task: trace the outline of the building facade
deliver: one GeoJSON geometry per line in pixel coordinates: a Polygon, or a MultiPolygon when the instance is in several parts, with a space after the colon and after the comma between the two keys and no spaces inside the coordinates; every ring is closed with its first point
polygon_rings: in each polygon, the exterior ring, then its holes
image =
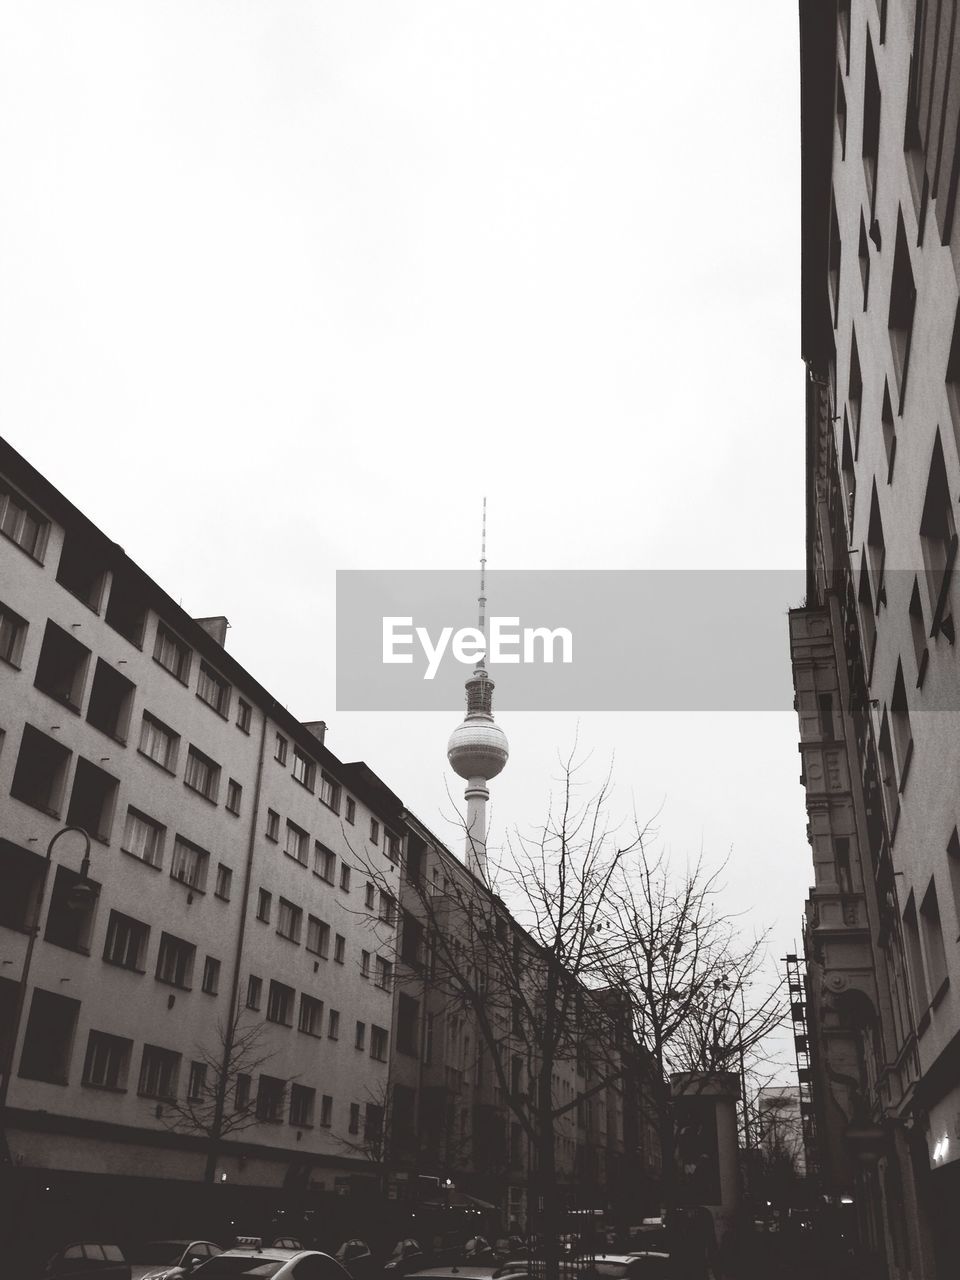
{"type": "Polygon", "coordinates": [[[343,764],[324,746],[324,725],[298,723],[225,651],[225,619],[193,620],[15,452],[4,445],[0,454],[0,812],[0,961],[0,1018],[6,1074],[5,1140],[10,1160],[31,1194],[42,1182],[51,1198],[104,1204],[104,1178],[117,1205],[138,1200],[133,1180],[146,1175],[167,1187],[207,1180],[225,1188],[283,1188],[331,1194],[372,1175],[356,1135],[381,1123],[391,1047],[392,969],[401,842],[376,809],[380,793],[366,772],[343,764]],[[90,837],[87,892],[76,892],[85,840],[75,831],[53,838],[65,825],[82,828],[90,837]],[[379,872],[380,890],[359,872],[355,848],[379,872]],[[35,923],[38,931],[26,974],[27,948],[35,923]]]}
{"type": "Polygon", "coordinates": [[[802,154],[802,353],[807,369],[807,600],[789,619],[814,878],[806,915],[806,1012],[818,1148],[812,1158],[826,1195],[854,1201],[862,1245],[882,1275],[952,1275],[958,1244],[955,1204],[960,1173],[960,789],[960,673],[956,650],[956,505],[960,487],[960,310],[960,223],[955,215],[960,156],[960,28],[955,5],[944,0],[843,0],[838,4],[801,0],[802,154]]]}

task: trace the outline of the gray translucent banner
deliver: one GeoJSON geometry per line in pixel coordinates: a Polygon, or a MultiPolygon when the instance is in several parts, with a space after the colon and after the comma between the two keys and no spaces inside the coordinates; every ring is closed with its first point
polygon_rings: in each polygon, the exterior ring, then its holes
{"type": "MultiPolygon", "coordinates": [[[[495,709],[524,711],[783,710],[793,707],[787,610],[804,602],[804,571],[503,571],[488,572],[486,583],[488,632],[491,643],[499,629],[500,643],[488,652],[487,669],[496,684],[495,709]]],[[[464,706],[464,683],[476,664],[476,629],[478,578],[477,571],[350,571],[337,573],[337,710],[452,711],[464,706]]]]}

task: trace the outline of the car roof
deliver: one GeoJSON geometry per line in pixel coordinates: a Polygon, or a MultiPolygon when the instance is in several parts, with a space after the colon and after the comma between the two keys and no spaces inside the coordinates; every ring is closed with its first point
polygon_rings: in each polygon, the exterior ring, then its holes
{"type": "Polygon", "coordinates": [[[269,1246],[265,1246],[258,1249],[247,1247],[232,1248],[221,1253],[217,1257],[261,1257],[268,1260],[287,1261],[302,1256],[327,1256],[315,1250],[293,1249],[269,1246]]]}
{"type": "Polygon", "coordinates": [[[466,1280],[489,1280],[498,1268],[484,1265],[477,1266],[453,1264],[448,1267],[439,1267],[420,1270],[408,1274],[405,1280],[413,1280],[417,1277],[422,1277],[426,1280],[438,1280],[443,1277],[462,1277],[466,1280]]]}

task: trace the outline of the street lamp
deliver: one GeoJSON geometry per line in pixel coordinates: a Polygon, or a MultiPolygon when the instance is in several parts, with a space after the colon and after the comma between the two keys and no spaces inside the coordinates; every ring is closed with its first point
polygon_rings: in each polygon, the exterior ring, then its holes
{"type": "Polygon", "coordinates": [[[68,909],[79,911],[86,910],[97,893],[88,878],[90,859],[90,837],[84,828],[69,824],[57,831],[50,840],[47,846],[34,917],[28,929],[28,939],[18,987],[13,1020],[4,1057],[2,1077],[0,1081],[0,1136],[2,1143],[0,1158],[9,1162],[9,1152],[6,1134],[7,1099],[15,1052],[26,996],[35,943],[39,929],[53,849],[60,837],[71,832],[79,834],[84,839],[84,852],[80,869],[80,878],[71,889],[67,902],[68,909]]]}

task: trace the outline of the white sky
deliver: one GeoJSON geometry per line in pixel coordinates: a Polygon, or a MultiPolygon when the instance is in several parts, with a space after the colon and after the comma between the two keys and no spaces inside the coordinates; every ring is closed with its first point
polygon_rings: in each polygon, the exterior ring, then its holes
{"type": "MultiPolygon", "coordinates": [[[[165,0],[7,1],[0,16],[0,431],[193,614],[227,614],[230,650],[301,719],[327,719],[330,747],[344,759],[365,758],[429,825],[448,837],[444,742],[457,717],[336,713],[333,701],[334,572],[339,568],[466,568],[476,559],[480,495],[490,497],[489,564],[502,568],[795,568],[803,566],[803,379],[799,351],[799,93],[796,8],[758,0],[733,5],[446,0],[165,0]]],[[[621,807],[653,813],[673,854],[731,852],[729,904],[776,928],[775,955],[794,948],[810,869],[793,712],[757,714],[582,715],[579,726],[598,780],[613,753],[621,807]]],[[[494,831],[542,817],[558,746],[571,743],[576,715],[502,715],[513,755],[494,792],[494,831]]],[[[685,626],[711,631],[693,599],[685,626]]]]}

